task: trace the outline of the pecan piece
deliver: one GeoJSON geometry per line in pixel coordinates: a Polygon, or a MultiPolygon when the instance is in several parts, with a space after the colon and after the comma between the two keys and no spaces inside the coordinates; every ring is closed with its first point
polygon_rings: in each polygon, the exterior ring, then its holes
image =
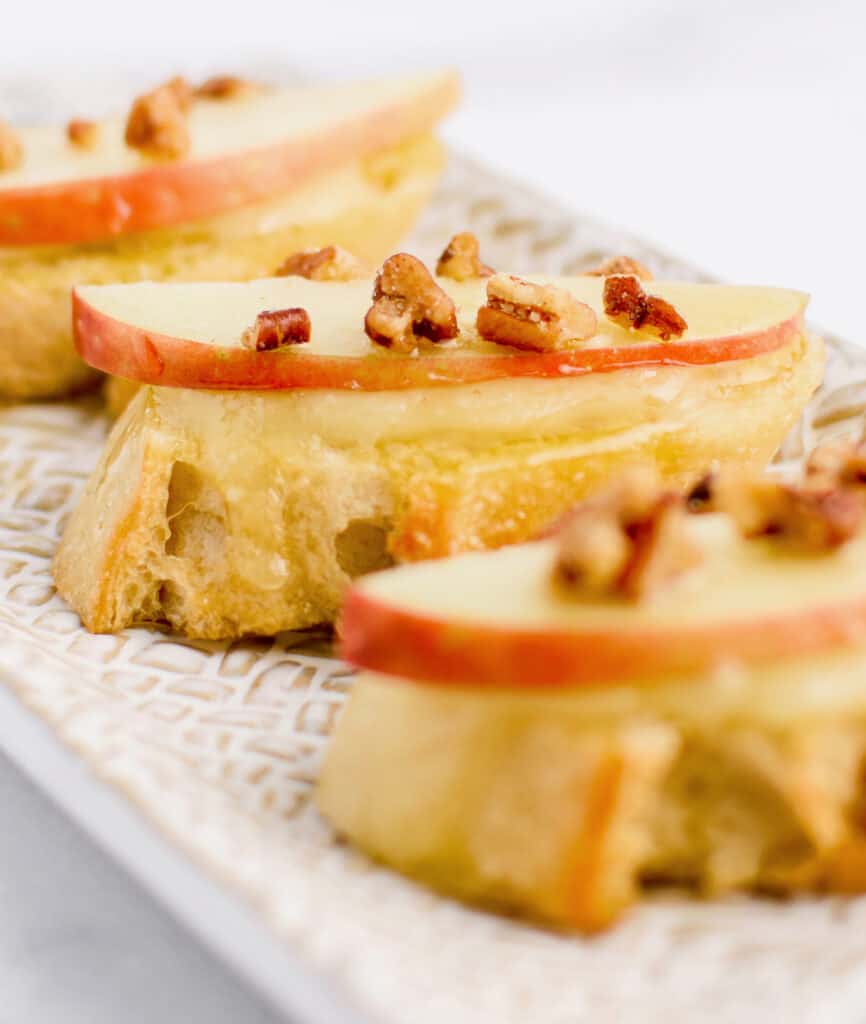
{"type": "Polygon", "coordinates": [[[258,314],[252,327],[246,329],[241,336],[242,346],[258,351],[270,351],[278,348],[309,343],[311,335],[311,322],[307,311],[302,308],[288,308],[283,310],[265,311],[258,314]]]}
{"type": "Polygon", "coordinates": [[[845,440],[829,441],[817,446],[810,454],[805,465],[807,482],[813,485],[822,482],[829,485],[836,484],[845,487],[860,487],[866,485],[866,440],[845,440]]]}
{"type": "Polygon", "coordinates": [[[407,353],[413,351],[422,339],[436,343],[457,337],[459,331],[454,303],[444,290],[438,285],[422,262],[410,254],[400,253],[387,258],[377,275],[373,295],[373,302],[364,319],[365,332],[374,343],[398,352],[407,353]]]}
{"type": "Polygon", "coordinates": [[[99,125],[94,121],[76,119],[67,123],[67,138],[71,144],[81,149],[88,150],[95,147],[99,139],[99,125]]]}
{"type": "Polygon", "coordinates": [[[126,123],[125,138],[127,145],[154,157],[179,158],[188,151],[190,142],[185,116],[186,102],[181,84],[184,79],[175,79],[137,98],[134,102],[126,123]]]}
{"type": "Polygon", "coordinates": [[[631,541],[629,556],[618,582],[619,589],[627,598],[640,599],[661,589],[690,569],[700,564],[703,558],[702,550],[684,529],[688,516],[688,511],[680,495],[670,492],[663,493],[644,516],[634,519],[626,525],[626,531],[631,541]]]}
{"type": "Polygon", "coordinates": [[[187,112],[192,105],[195,96],[195,92],[189,81],[183,76],[174,76],[163,85],[173,93],[177,100],[178,104],[183,112],[187,112]]]}
{"type": "Polygon", "coordinates": [[[693,511],[720,512],[730,516],[741,534],[748,538],[772,537],[792,548],[806,552],[818,552],[835,549],[860,531],[865,507],[860,496],[836,482],[817,477],[802,484],[781,482],[764,477],[745,477],[736,473],[716,474],[704,478],[692,491],[687,499],[693,511]]]}
{"type": "Polygon", "coordinates": [[[681,336],[687,328],[687,323],[671,303],[657,296],[647,295],[637,277],[633,275],[612,275],[605,279],[603,297],[605,314],[610,319],[624,328],[646,331],[655,334],[665,341],[681,336]]]}
{"type": "Polygon", "coordinates": [[[594,268],[584,271],[585,275],[603,277],[629,275],[644,281],[653,280],[653,274],[646,266],[637,260],[627,256],[619,255],[607,259],[594,268]]]}
{"type": "Polygon", "coordinates": [[[578,594],[588,592],[617,594],[633,600],[642,598],[663,587],[702,560],[702,552],[684,528],[688,513],[682,497],[675,493],[661,490],[657,474],[634,472],[622,478],[610,489],[585,501],[565,516],[557,530],[558,548],[553,577],[561,588],[578,594]]]}
{"type": "Polygon", "coordinates": [[[597,317],[591,307],[577,299],[567,290],[551,285],[535,284],[512,275],[496,274],[487,281],[487,303],[478,310],[476,324],[479,335],[487,341],[520,349],[545,352],[567,347],[570,342],[586,340],[594,335],[597,329],[597,317]]]}
{"type": "Polygon", "coordinates": [[[195,89],[195,96],[202,98],[217,100],[231,100],[248,96],[261,91],[261,85],[234,75],[217,75],[209,78],[195,89]]]}
{"type": "Polygon", "coordinates": [[[8,124],[0,119],[0,172],[16,169],[23,162],[24,156],[24,148],[18,133],[8,124]]]}
{"type": "Polygon", "coordinates": [[[318,250],[306,250],[297,252],[287,258],[274,272],[274,276],[299,276],[310,280],[327,281],[349,281],[365,276],[364,269],[352,254],[340,247],[331,245],[318,250]]]}
{"type": "Polygon", "coordinates": [[[492,276],[494,271],[481,261],[478,238],[472,232],[462,232],[453,236],[437,261],[436,270],[437,276],[448,278],[459,282],[492,276]]]}

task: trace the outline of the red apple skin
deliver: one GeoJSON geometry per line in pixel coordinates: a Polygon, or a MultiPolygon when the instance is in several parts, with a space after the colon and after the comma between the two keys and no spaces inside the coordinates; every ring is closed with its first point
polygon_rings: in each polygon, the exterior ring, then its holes
{"type": "Polygon", "coordinates": [[[76,349],[85,361],[98,370],[126,379],[162,386],[227,390],[281,390],[298,388],[383,391],[487,381],[507,377],[569,377],[641,367],[706,365],[756,357],[787,345],[803,332],[802,314],[760,332],[692,342],[570,350],[529,355],[508,353],[474,356],[451,353],[413,358],[373,352],[369,357],[320,356],[287,349],[261,353],[243,348],[224,348],[150,332],[103,314],[73,291],[73,318],[76,349]]]}
{"type": "Polygon", "coordinates": [[[345,660],[358,667],[391,676],[434,684],[505,689],[584,687],[647,680],[705,670],[731,659],[752,663],[815,654],[834,648],[866,644],[866,596],[791,614],[680,629],[662,628],[601,631],[521,630],[471,622],[462,623],[424,616],[387,604],[355,587],[348,592],[342,615],[340,653],[345,660]]]}
{"type": "Polygon", "coordinates": [[[92,242],[211,216],[289,191],[310,178],[354,158],[362,158],[427,130],[456,104],[459,94],[459,80],[453,75],[436,88],[409,104],[385,107],[362,119],[346,122],[320,136],[209,160],[159,163],[122,176],[75,180],[59,184],[0,190],[0,245],[70,244],[92,242]]]}

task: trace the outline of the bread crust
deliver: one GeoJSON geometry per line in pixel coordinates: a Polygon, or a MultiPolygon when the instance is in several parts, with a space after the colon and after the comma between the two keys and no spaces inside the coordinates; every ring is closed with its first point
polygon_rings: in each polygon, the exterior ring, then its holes
{"type": "Polygon", "coordinates": [[[426,558],[524,540],[532,536],[605,477],[630,463],[654,461],[670,481],[687,486],[713,461],[757,468],[767,462],[817,384],[822,368],[821,343],[803,338],[782,350],[724,366],[663,368],[645,379],[641,370],[544,381],[509,380],[398,392],[298,391],[272,392],[212,392],[144,387],[115,426],[106,450],[70,520],[54,562],[58,588],[92,632],[112,632],[137,622],[163,621],[190,637],[217,638],[273,633],[335,620],[346,585],[354,575],[401,560],[426,558]],[[651,386],[664,398],[652,401],[651,386]]]}
{"type": "Polygon", "coordinates": [[[328,174],[289,197],[280,197],[249,209],[172,228],[146,232],[103,243],[82,246],[0,247],[0,398],[27,399],[61,397],[95,386],[100,376],[79,358],[72,343],[69,294],[74,285],[157,280],[188,281],[245,280],[270,274],[292,251],[338,243],[372,266],[386,256],[411,227],[432,192],[445,160],[439,141],[428,135],[328,174]]]}
{"type": "Polygon", "coordinates": [[[339,833],[370,856],[451,896],[584,932],[595,932],[612,924],[634,903],[658,886],[679,886],[705,898],[738,892],[866,892],[866,831],[863,818],[866,699],[840,707],[829,697],[820,711],[812,700],[825,665],[830,665],[830,686],[841,670],[863,675],[863,651],[843,652],[835,667],[820,657],[792,668],[790,684],[783,665],[767,669],[672,680],[661,700],[653,701],[649,682],[551,694],[446,688],[366,673],[359,677],[327,752],[316,795],[318,807],[339,833]],[[791,704],[776,716],[766,712],[786,696],[791,704]],[[751,699],[769,684],[778,698],[751,699]]]}

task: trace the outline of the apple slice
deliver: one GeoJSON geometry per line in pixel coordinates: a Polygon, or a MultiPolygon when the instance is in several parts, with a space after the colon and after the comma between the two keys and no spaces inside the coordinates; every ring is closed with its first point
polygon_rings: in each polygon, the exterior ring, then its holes
{"type": "Polygon", "coordinates": [[[21,133],[26,157],[20,167],[0,175],[0,246],[90,242],[218,214],[285,192],[323,172],[426,132],[455,104],[460,87],[456,76],[449,72],[325,86],[312,86],[258,93],[228,101],[198,100],[187,115],[191,149],[184,159],[158,162],[125,145],[122,119],[101,123],[98,143],[89,149],[71,146],[58,128],[32,128],[21,133]]]}
{"type": "Polygon", "coordinates": [[[743,541],[722,516],[693,517],[687,525],[706,552],[706,562],[678,585],[644,605],[611,600],[572,600],[559,595],[549,582],[556,543],[546,541],[406,566],[366,577],[348,592],[342,619],[342,655],[353,664],[388,675],[427,682],[485,687],[573,687],[650,679],[703,669],[731,660],[767,662],[866,641],[866,538],[860,536],[835,552],[809,557],[783,553],[773,541],[743,541]]]}
{"type": "Polygon", "coordinates": [[[319,282],[292,277],[237,283],[107,285],[76,288],[73,299],[76,346],[87,363],[110,374],[145,383],[191,388],[276,390],[294,388],[323,388],[378,391],[486,381],[504,377],[570,377],[637,367],[705,365],[752,358],[778,349],[801,337],[807,296],[799,292],[772,288],[653,282],[653,292],[669,300],[685,317],[690,327],[679,341],[662,343],[626,331],[603,316],[601,278],[546,278],[533,276],[530,280],[555,282],[598,311],[600,332],[587,345],[555,352],[528,354],[483,342],[475,330],[475,313],[485,300],[485,281],[457,283],[445,279],[438,281],[456,302],[461,333],[457,342],[420,355],[402,356],[374,348],[363,331],[364,315],[370,304],[371,281],[319,282]],[[312,321],[312,342],[302,348],[261,353],[242,348],[239,338],[262,310],[306,308],[312,321]]]}

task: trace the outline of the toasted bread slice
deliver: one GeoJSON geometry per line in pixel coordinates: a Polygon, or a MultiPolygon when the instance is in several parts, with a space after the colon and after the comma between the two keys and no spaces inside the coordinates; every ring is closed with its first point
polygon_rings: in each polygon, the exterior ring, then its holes
{"type": "Polygon", "coordinates": [[[376,858],[451,895],[587,932],[611,925],[642,893],[660,885],[681,885],[707,897],[738,890],[786,893],[802,890],[866,891],[866,833],[862,827],[863,759],[866,754],[866,693],[858,684],[866,668],[862,652],[753,671],[736,668],[713,677],[680,679],[655,692],[640,684],[546,696],[424,686],[370,674],[359,677],[330,748],[318,789],[317,804],[339,832],[376,858]],[[832,692],[835,681],[842,680],[841,696],[832,692]]]}

